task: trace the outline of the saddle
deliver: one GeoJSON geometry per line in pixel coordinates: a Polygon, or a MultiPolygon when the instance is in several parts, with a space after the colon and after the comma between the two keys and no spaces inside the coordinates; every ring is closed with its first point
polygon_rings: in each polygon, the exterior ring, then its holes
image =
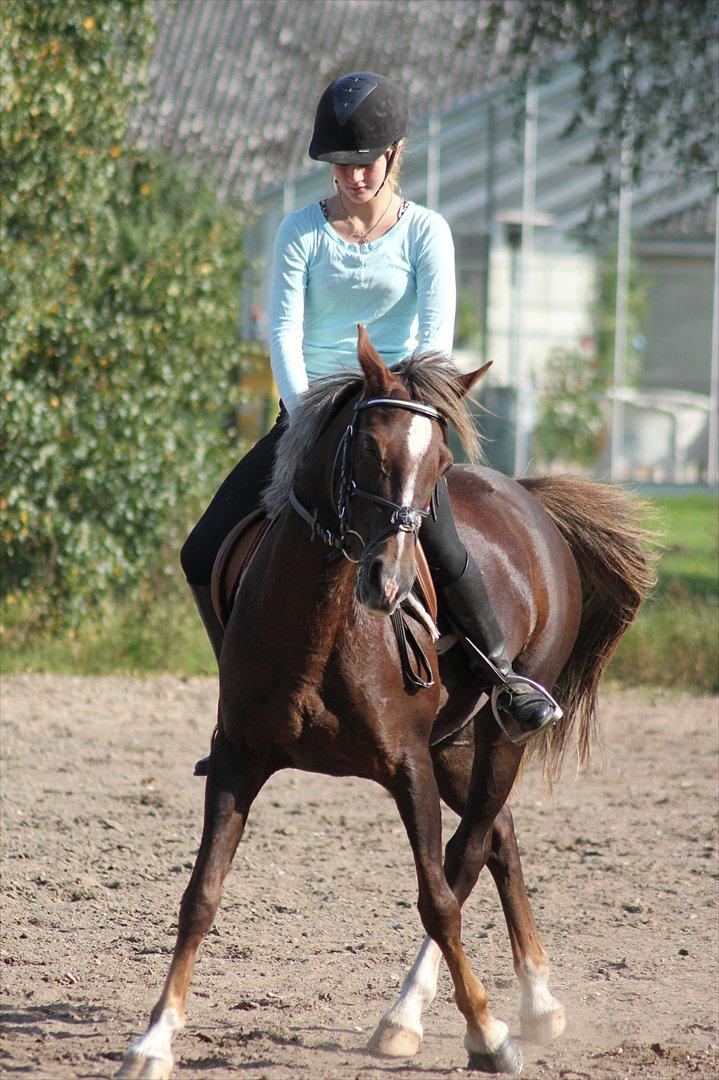
{"type": "MultiPolygon", "coordinates": [[[[257,553],[263,539],[272,524],[272,519],[266,517],[262,510],[257,510],[240,521],[227,536],[216,557],[211,580],[211,593],[214,609],[224,629],[227,624],[242,577],[257,553]]],[[[435,625],[438,617],[437,597],[426,557],[418,539],[415,553],[417,576],[416,587],[419,593],[419,598],[435,625]]]]}

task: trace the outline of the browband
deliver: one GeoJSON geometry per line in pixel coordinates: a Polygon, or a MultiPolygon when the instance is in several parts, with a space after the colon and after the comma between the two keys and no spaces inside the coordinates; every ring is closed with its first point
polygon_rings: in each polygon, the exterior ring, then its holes
{"type": "Polygon", "coordinates": [[[354,407],[355,413],[371,407],[378,406],[389,406],[403,408],[410,411],[424,415],[437,420],[446,426],[447,422],[446,418],[435,407],[411,400],[406,401],[401,399],[385,398],[373,398],[365,400],[359,400],[354,407]]]}

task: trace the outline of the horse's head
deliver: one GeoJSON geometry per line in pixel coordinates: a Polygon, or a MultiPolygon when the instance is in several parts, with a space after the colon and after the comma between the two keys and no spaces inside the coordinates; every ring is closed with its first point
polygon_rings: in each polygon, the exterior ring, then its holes
{"type": "MultiPolygon", "coordinates": [[[[363,542],[357,577],[357,597],[363,605],[374,611],[389,615],[409,593],[416,576],[415,547],[417,532],[429,509],[434,487],[451,466],[453,458],[447,444],[446,417],[413,399],[403,381],[386,366],[364,329],[359,326],[358,356],[364,377],[364,388],[355,414],[347,459],[343,471],[349,494],[346,505],[346,524],[363,542]]],[[[457,377],[456,392],[458,400],[471,389],[490,365],[475,372],[457,377]]]]}

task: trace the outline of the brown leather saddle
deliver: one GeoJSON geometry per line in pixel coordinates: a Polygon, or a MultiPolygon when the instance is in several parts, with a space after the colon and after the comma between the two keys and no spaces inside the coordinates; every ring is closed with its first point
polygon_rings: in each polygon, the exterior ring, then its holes
{"type": "MultiPolygon", "coordinates": [[[[211,596],[216,613],[223,627],[227,624],[242,577],[257,553],[273,519],[267,518],[262,510],[257,510],[240,521],[227,536],[216,557],[211,580],[211,596]]],[[[426,557],[419,541],[416,543],[417,585],[421,599],[435,625],[438,617],[437,597],[426,557]]]]}

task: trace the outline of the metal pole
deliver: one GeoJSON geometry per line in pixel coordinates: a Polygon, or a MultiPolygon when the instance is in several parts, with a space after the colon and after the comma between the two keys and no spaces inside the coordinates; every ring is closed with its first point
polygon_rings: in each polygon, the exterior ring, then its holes
{"type": "Polygon", "coordinates": [[[286,215],[293,211],[295,207],[295,185],[293,181],[287,180],[283,186],[283,214],[286,215]]]}
{"type": "Polygon", "coordinates": [[[625,469],[624,460],[624,404],[617,396],[618,391],[624,384],[626,376],[626,345],[628,314],[629,268],[631,237],[631,221],[632,191],[631,184],[632,144],[629,136],[625,136],[622,145],[620,163],[620,180],[616,285],[613,390],[611,417],[610,478],[614,482],[623,478],[625,469]]]}
{"type": "Polygon", "coordinates": [[[526,410],[529,388],[527,384],[531,374],[527,355],[528,351],[527,314],[531,294],[530,275],[533,257],[536,178],[537,110],[537,89],[535,81],[529,80],[526,93],[523,168],[523,186],[521,220],[521,236],[518,273],[517,348],[515,373],[516,397],[514,475],[521,473],[527,466],[529,434],[526,423],[526,410]]]}
{"type": "Polygon", "coordinates": [[[439,117],[434,116],[429,118],[428,127],[427,162],[426,203],[428,208],[437,210],[439,206],[440,174],[440,145],[441,123],[439,117]]]}
{"type": "Polygon", "coordinates": [[[717,195],[716,205],[714,273],[713,318],[710,365],[710,405],[708,451],[707,480],[709,486],[716,487],[719,482],[719,463],[717,459],[719,454],[719,291],[719,195],[717,195]]]}

